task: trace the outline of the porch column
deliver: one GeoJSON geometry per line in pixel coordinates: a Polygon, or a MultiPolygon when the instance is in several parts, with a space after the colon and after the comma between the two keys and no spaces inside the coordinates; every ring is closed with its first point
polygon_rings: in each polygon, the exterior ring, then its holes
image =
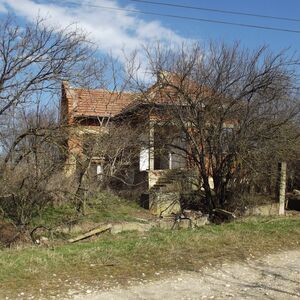
{"type": "Polygon", "coordinates": [[[149,124],[149,170],[154,170],[154,127],[155,123],[154,121],[150,121],[149,124]]]}

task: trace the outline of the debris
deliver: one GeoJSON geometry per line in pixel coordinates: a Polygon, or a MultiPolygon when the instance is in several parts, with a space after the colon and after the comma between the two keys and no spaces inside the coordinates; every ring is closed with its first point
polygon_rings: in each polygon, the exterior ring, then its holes
{"type": "Polygon", "coordinates": [[[208,218],[210,216],[206,214],[206,215],[199,211],[189,210],[183,210],[182,214],[172,214],[169,216],[165,216],[159,220],[159,227],[165,229],[180,229],[195,228],[203,226],[210,223],[209,222],[208,218]]]}
{"type": "Polygon", "coordinates": [[[203,215],[201,211],[189,210],[183,210],[183,215],[187,218],[194,219],[202,217],[203,215]]]}
{"type": "Polygon", "coordinates": [[[213,210],[213,221],[216,223],[229,222],[235,219],[236,218],[235,214],[230,212],[223,209],[220,209],[218,208],[213,210]]]}
{"type": "Polygon", "coordinates": [[[42,245],[49,246],[50,243],[48,238],[43,236],[38,240],[36,240],[36,243],[42,245]]]}
{"type": "Polygon", "coordinates": [[[37,238],[36,236],[36,232],[38,236],[42,234],[49,233],[51,234],[52,228],[49,228],[42,225],[39,225],[31,230],[29,234],[33,243],[38,244],[43,244],[41,243],[45,242],[44,244],[48,245],[49,244],[49,240],[47,239],[48,240],[43,239],[44,237],[37,238]]]}
{"type": "Polygon", "coordinates": [[[113,227],[112,226],[111,224],[104,224],[95,229],[91,230],[84,234],[82,234],[76,237],[77,238],[69,239],[68,241],[69,243],[73,243],[87,238],[98,234],[109,230],[113,227]]]}

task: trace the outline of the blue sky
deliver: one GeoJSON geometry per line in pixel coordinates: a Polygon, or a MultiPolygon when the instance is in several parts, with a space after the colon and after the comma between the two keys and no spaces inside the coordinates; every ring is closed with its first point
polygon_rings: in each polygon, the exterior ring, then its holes
{"type": "MultiPolygon", "coordinates": [[[[206,41],[210,39],[223,40],[230,42],[237,40],[241,41],[244,45],[251,48],[263,44],[268,44],[275,52],[283,48],[290,47],[296,50],[300,50],[300,34],[270,31],[269,30],[251,29],[225,25],[180,20],[176,20],[168,18],[159,18],[164,26],[172,29],[182,36],[198,40],[202,40],[206,41]]],[[[277,16],[300,19],[300,0],[289,0],[285,1],[279,0],[209,0],[176,0],[170,1],[164,0],[161,2],[168,2],[174,4],[184,4],[192,6],[206,7],[215,9],[248,12],[256,14],[277,16]]],[[[159,6],[147,4],[135,4],[140,10],[154,10],[159,12],[186,15],[198,18],[215,19],[239,23],[253,24],[263,26],[286,28],[296,30],[300,30],[300,22],[292,22],[243,16],[239,16],[203,11],[199,11],[159,6]]],[[[123,0],[122,3],[127,4],[132,1],[123,0]]],[[[152,19],[153,17],[147,18],[152,19]]]]}
{"type": "MultiPolygon", "coordinates": [[[[8,12],[14,13],[22,20],[33,20],[38,14],[47,17],[49,25],[58,24],[65,26],[75,22],[87,32],[104,53],[110,52],[116,57],[129,53],[143,44],[152,43],[160,39],[167,44],[180,44],[184,42],[196,41],[205,42],[211,39],[231,42],[237,40],[241,41],[242,45],[250,48],[254,48],[262,44],[267,44],[274,51],[289,47],[293,50],[300,51],[300,34],[279,32],[257,29],[249,29],[232,26],[159,17],[116,11],[93,7],[88,5],[107,6],[118,8],[125,8],[195,17],[201,18],[222,20],[232,22],[252,24],[273,27],[280,27],[289,29],[300,30],[300,22],[293,22],[263,19],[243,16],[236,16],[217,13],[189,10],[159,6],[125,0],[62,0],[58,1],[50,0],[0,0],[0,10],[2,18],[8,12]]],[[[279,0],[199,0],[152,0],[157,1],[219,9],[230,10],[300,19],[300,0],[289,0],[285,1],[279,0]]]]}

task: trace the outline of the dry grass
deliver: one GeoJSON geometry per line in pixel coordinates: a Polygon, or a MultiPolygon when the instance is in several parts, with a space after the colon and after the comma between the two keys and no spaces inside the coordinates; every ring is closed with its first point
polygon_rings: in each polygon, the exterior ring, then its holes
{"type": "Polygon", "coordinates": [[[50,206],[43,211],[32,220],[32,227],[40,225],[44,225],[48,227],[54,227],[58,225],[65,224],[71,221],[75,221],[79,223],[90,222],[95,223],[121,221],[137,221],[138,218],[143,218],[148,219],[150,216],[149,211],[142,208],[136,203],[119,197],[110,193],[101,192],[86,201],[86,202],[84,215],[79,215],[74,206],[74,205],[66,203],[54,206],[50,206]]]}
{"type": "Polygon", "coordinates": [[[197,230],[189,230],[169,231],[155,230],[142,234],[134,232],[129,232],[113,236],[106,234],[95,240],[69,245],[58,245],[52,248],[42,248],[35,247],[1,251],[0,260],[0,281],[1,287],[0,298],[7,296],[16,297],[18,293],[23,292],[27,295],[31,294],[40,298],[57,294],[63,294],[77,285],[84,286],[102,286],[126,283],[129,280],[136,280],[154,277],[156,272],[165,273],[183,270],[198,270],[202,266],[209,263],[216,264],[228,260],[243,259],[250,256],[256,256],[284,249],[299,247],[300,239],[300,218],[284,218],[282,219],[253,219],[243,222],[237,222],[224,225],[210,225],[197,230]]]}

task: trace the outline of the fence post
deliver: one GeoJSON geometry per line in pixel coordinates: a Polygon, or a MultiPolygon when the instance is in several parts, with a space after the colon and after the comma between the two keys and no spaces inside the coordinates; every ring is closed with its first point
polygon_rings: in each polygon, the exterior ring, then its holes
{"type": "Polygon", "coordinates": [[[280,174],[279,193],[279,215],[284,215],[285,211],[285,201],[286,185],[286,181],[287,163],[285,162],[281,162],[280,164],[279,171],[280,169],[280,174]]]}

